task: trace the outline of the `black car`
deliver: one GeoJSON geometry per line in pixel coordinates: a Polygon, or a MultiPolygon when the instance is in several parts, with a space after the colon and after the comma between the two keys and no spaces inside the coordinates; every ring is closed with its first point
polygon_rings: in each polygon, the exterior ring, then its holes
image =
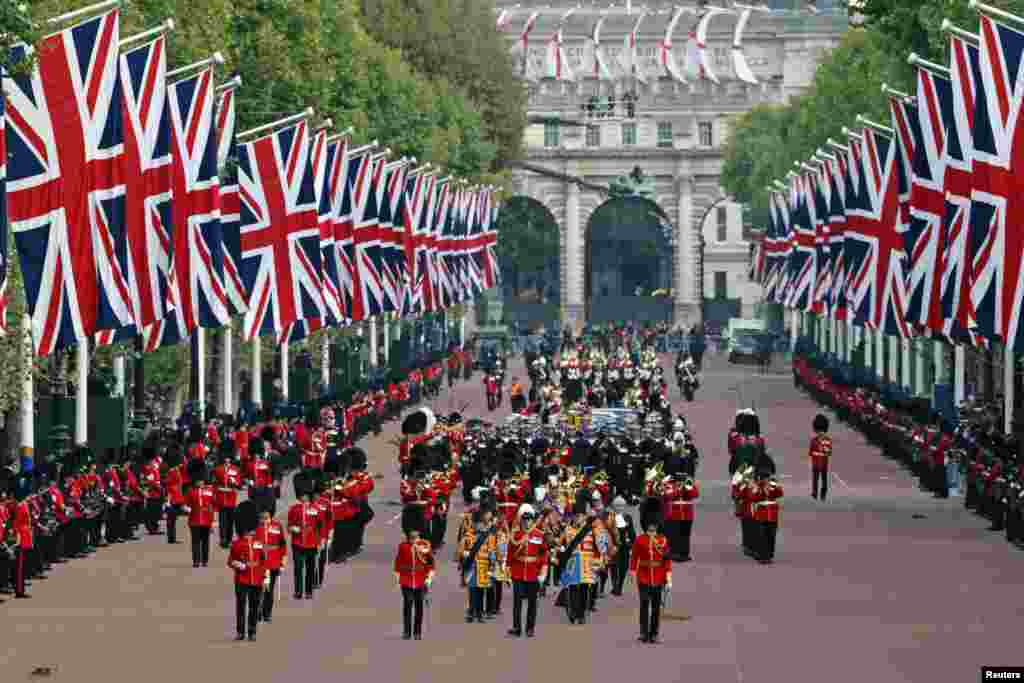
{"type": "Polygon", "coordinates": [[[766,335],[740,332],[731,340],[728,358],[729,363],[739,363],[745,361],[751,361],[758,364],[764,364],[768,362],[770,351],[769,340],[766,335]]]}

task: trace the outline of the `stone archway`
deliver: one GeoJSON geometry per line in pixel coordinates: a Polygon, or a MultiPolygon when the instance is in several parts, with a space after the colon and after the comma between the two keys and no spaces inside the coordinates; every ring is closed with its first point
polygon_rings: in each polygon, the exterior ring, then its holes
{"type": "Polygon", "coordinates": [[[672,292],[675,272],[670,219],[654,201],[638,196],[612,198],[598,206],[588,220],[584,235],[585,246],[584,285],[585,316],[588,323],[596,324],[629,319],[656,322],[670,322],[672,314],[672,292]]]}
{"type": "Polygon", "coordinates": [[[507,322],[517,321],[521,326],[557,325],[561,295],[561,230],[555,215],[544,203],[530,196],[516,195],[506,200],[499,215],[497,230],[500,237],[499,261],[503,279],[504,316],[507,322]]]}

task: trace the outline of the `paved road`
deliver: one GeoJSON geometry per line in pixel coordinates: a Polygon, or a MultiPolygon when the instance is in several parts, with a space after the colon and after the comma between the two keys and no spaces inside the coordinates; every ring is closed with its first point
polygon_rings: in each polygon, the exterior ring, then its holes
{"type": "MultiPolygon", "coordinates": [[[[393,585],[391,562],[399,535],[395,449],[396,423],[366,443],[373,471],[380,473],[366,553],[351,563],[329,569],[326,586],[312,603],[290,600],[291,574],[287,575],[273,625],[262,626],[256,644],[234,642],[234,600],[223,551],[214,547],[209,569],[192,570],[187,543],[171,547],[155,538],[103,550],[91,559],[63,565],[34,587],[34,599],[0,604],[0,681],[26,680],[34,666],[55,667],[56,681],[305,681],[337,679],[384,681],[515,682],[561,679],[600,681],[645,680],[715,683],[797,681],[864,682],[976,681],[981,664],[1022,664],[1019,630],[1024,618],[1020,588],[1024,557],[954,501],[937,501],[917,490],[908,475],[844,427],[835,430],[834,498],[824,505],[810,499],[805,449],[814,408],[785,375],[758,376],[751,370],[731,368],[710,355],[697,403],[680,404],[694,427],[703,458],[700,478],[704,486],[694,533],[694,562],[676,568],[673,602],[660,646],[638,645],[635,597],[607,598],[588,626],[571,626],[549,600],[542,606],[536,640],[507,640],[511,609],[506,600],[504,621],[482,625],[463,624],[464,595],[446,547],[421,643],[400,640],[400,597],[393,585]],[[726,483],[725,431],[737,407],[757,405],[786,489],[776,563],[765,567],[740,554],[726,483]]],[[[439,410],[462,409],[470,416],[484,412],[482,388],[475,381],[438,400],[439,410]]]]}

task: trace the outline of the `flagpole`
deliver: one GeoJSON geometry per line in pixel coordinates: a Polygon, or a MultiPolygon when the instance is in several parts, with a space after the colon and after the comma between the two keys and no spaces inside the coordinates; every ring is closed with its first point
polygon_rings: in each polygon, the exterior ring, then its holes
{"type": "Polygon", "coordinates": [[[233,332],[232,323],[229,319],[223,326],[222,347],[222,367],[221,410],[222,414],[234,414],[233,405],[233,332]]]}
{"type": "Polygon", "coordinates": [[[257,127],[240,133],[235,138],[239,140],[245,137],[250,137],[270,130],[280,126],[284,126],[311,118],[316,114],[312,107],[308,107],[303,112],[266,124],[257,127]]]}
{"type": "Polygon", "coordinates": [[[113,371],[115,379],[115,388],[114,393],[115,397],[124,397],[125,393],[125,359],[123,354],[119,352],[113,359],[113,371]]]}
{"type": "Polygon", "coordinates": [[[329,393],[330,381],[330,341],[330,328],[324,330],[322,341],[321,356],[321,383],[324,388],[323,393],[329,393]]]}
{"type": "Polygon", "coordinates": [[[34,402],[34,381],[32,370],[34,363],[34,355],[32,345],[32,334],[31,317],[26,306],[26,308],[22,315],[22,324],[24,347],[23,351],[25,360],[28,366],[24,372],[22,380],[21,403],[21,451],[22,463],[33,458],[35,441],[34,420],[35,411],[34,402]]]}
{"type": "Polygon", "coordinates": [[[87,421],[88,409],[88,375],[89,361],[88,338],[79,340],[76,349],[76,371],[77,377],[75,406],[76,410],[75,445],[85,444],[88,440],[88,425],[87,421]]]}
{"type": "Polygon", "coordinates": [[[215,88],[215,93],[220,94],[228,90],[242,86],[242,79],[241,75],[236,75],[231,79],[215,88]]]}
{"type": "Polygon", "coordinates": [[[941,31],[949,33],[976,46],[979,44],[980,40],[978,35],[957,27],[948,19],[944,19],[941,25],[941,31]]]}
{"type": "Polygon", "coordinates": [[[195,346],[195,357],[192,361],[196,363],[197,393],[196,399],[197,403],[198,418],[202,421],[205,421],[206,409],[206,344],[205,329],[201,327],[197,327],[194,332],[196,341],[195,346]]]}
{"type": "Polygon", "coordinates": [[[160,25],[154,28],[132,36],[130,36],[119,41],[119,48],[123,49],[130,44],[143,41],[151,37],[159,36],[175,29],[175,23],[173,18],[168,18],[160,25]]]}
{"type": "Polygon", "coordinates": [[[121,4],[121,0],[107,0],[48,19],[46,23],[55,24],[70,21],[79,17],[95,12],[99,12],[119,7],[121,4]]]}
{"type": "Polygon", "coordinates": [[[199,71],[209,66],[220,65],[224,65],[224,60],[223,55],[219,52],[215,52],[211,57],[167,72],[166,77],[168,80],[185,74],[194,71],[199,71]]]}
{"type": "Polygon", "coordinates": [[[251,402],[256,406],[261,406],[262,402],[262,371],[261,348],[261,337],[255,336],[252,341],[253,345],[252,352],[252,383],[250,388],[251,398],[251,402]]]}
{"type": "Polygon", "coordinates": [[[384,341],[384,357],[386,365],[390,363],[390,343],[391,321],[385,319],[383,323],[384,341]]]}
{"type": "Polygon", "coordinates": [[[370,357],[369,359],[370,367],[374,368],[378,368],[378,345],[377,334],[376,317],[371,317],[369,321],[368,329],[369,341],[369,351],[370,357]]]}
{"type": "Polygon", "coordinates": [[[284,403],[287,403],[289,395],[289,389],[288,385],[289,377],[289,342],[286,338],[280,345],[280,355],[281,367],[280,378],[282,383],[282,387],[281,391],[284,403]]]}
{"type": "Polygon", "coordinates": [[[976,0],[970,0],[967,7],[974,10],[980,14],[983,14],[1015,24],[1019,27],[1024,27],[1024,18],[1010,13],[995,7],[980,3],[976,0]]]}

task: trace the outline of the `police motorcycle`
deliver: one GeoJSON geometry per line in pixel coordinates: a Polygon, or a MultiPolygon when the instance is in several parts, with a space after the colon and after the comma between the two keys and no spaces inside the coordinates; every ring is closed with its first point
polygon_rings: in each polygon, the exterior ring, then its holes
{"type": "Polygon", "coordinates": [[[696,391],[700,385],[696,367],[691,357],[686,355],[676,366],[677,381],[681,391],[688,402],[692,402],[696,391]]]}

